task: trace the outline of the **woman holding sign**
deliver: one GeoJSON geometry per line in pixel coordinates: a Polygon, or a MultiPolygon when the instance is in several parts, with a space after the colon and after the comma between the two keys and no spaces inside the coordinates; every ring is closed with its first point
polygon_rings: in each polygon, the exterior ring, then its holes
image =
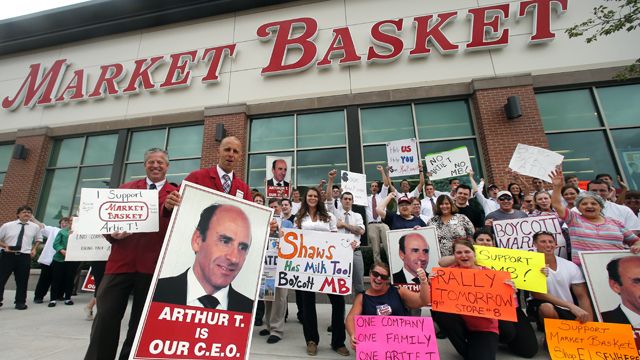
{"type": "Polygon", "coordinates": [[[458,213],[458,209],[451,199],[448,195],[440,195],[436,201],[436,205],[435,216],[427,221],[427,226],[435,226],[437,233],[441,256],[447,256],[452,254],[452,246],[455,239],[471,237],[474,232],[474,227],[470,220],[464,215],[458,213]]]}
{"type": "Polygon", "coordinates": [[[420,293],[416,293],[404,287],[397,288],[390,285],[390,270],[388,264],[377,262],[371,267],[370,274],[370,288],[355,297],[352,307],[345,321],[346,330],[350,336],[350,345],[355,351],[357,343],[355,335],[355,316],[362,315],[405,316],[410,316],[408,309],[418,309],[429,305],[431,301],[430,292],[430,288],[426,272],[422,269],[416,270],[421,283],[420,293]]]}
{"type": "MultiPolygon", "coordinates": [[[[320,231],[337,232],[337,221],[334,215],[327,211],[323,201],[320,198],[320,193],[317,188],[311,188],[308,189],[306,194],[301,204],[301,208],[296,215],[295,225],[298,229],[320,231]]],[[[317,347],[319,342],[319,338],[316,307],[315,292],[304,291],[300,291],[302,295],[302,319],[304,336],[307,344],[307,354],[314,357],[317,353],[317,347]]],[[[332,307],[332,319],[331,323],[332,331],[331,348],[340,355],[347,356],[350,354],[345,345],[346,338],[344,325],[345,305],[344,297],[339,295],[328,294],[332,307]]]]}
{"type": "MultiPolygon", "coordinates": [[[[495,360],[500,334],[499,320],[493,318],[489,318],[432,311],[432,318],[437,322],[440,329],[449,339],[457,352],[463,356],[465,360],[495,360]]],[[[464,239],[459,239],[453,242],[453,254],[455,262],[451,267],[467,269],[486,270],[488,269],[476,264],[475,250],[471,241],[464,239]]],[[[537,342],[534,353],[525,357],[533,357],[537,351],[537,342]]],[[[514,286],[510,280],[510,285],[514,286]]],[[[535,340],[535,333],[533,337],[535,340]]]]}
{"type": "Polygon", "coordinates": [[[636,254],[640,253],[640,239],[620,222],[616,220],[603,215],[603,210],[606,202],[598,195],[592,192],[586,192],[578,195],[575,202],[575,206],[579,213],[567,209],[562,202],[561,194],[564,181],[562,169],[558,169],[550,174],[553,184],[552,205],[556,210],[560,219],[564,221],[568,227],[571,240],[571,250],[572,260],[576,265],[581,265],[579,254],[581,251],[604,250],[620,250],[629,245],[632,253],[636,254]]]}

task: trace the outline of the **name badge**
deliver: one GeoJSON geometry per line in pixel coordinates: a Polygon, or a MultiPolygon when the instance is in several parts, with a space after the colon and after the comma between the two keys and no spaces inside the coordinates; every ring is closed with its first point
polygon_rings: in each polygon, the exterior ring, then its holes
{"type": "Polygon", "coordinates": [[[449,224],[454,225],[456,225],[458,222],[458,220],[456,219],[450,219],[449,224]]]}
{"type": "Polygon", "coordinates": [[[244,192],[240,190],[237,190],[236,193],[236,197],[239,198],[244,198],[244,192]]]}

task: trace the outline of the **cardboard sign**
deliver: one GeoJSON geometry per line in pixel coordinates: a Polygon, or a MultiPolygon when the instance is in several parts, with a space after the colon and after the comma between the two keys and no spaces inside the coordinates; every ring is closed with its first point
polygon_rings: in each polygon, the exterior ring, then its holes
{"type": "Polygon", "coordinates": [[[133,345],[130,359],[247,359],[265,252],[273,210],[269,208],[188,182],[183,182],[181,189],[181,204],[173,210],[172,215],[133,345]],[[187,299],[188,287],[197,280],[206,294],[194,299],[187,299]],[[210,225],[203,235],[197,226],[201,222],[206,222],[210,225]],[[216,287],[227,287],[228,291],[221,294],[216,291],[216,287]]]}
{"type": "MultiPolygon", "coordinates": [[[[418,249],[422,249],[426,240],[428,251],[426,266],[424,268],[427,273],[431,272],[433,268],[438,266],[438,262],[440,259],[440,249],[435,226],[431,226],[417,229],[407,229],[387,231],[387,238],[389,253],[389,263],[391,271],[392,285],[405,287],[412,291],[416,292],[420,292],[420,284],[416,284],[406,277],[403,270],[405,266],[410,267],[414,267],[416,262],[411,260],[413,256],[405,257],[407,264],[400,258],[400,241],[404,238],[406,250],[407,244],[407,239],[412,242],[412,246],[418,249]]],[[[420,255],[416,260],[421,260],[420,255]]]]}
{"type": "Polygon", "coordinates": [[[351,245],[354,237],[350,234],[325,232],[291,229],[287,229],[284,235],[280,240],[280,248],[278,254],[277,266],[278,272],[277,287],[298,290],[302,290],[331,294],[346,295],[352,292],[353,252],[351,245]]]}
{"type": "Polygon", "coordinates": [[[547,293],[547,283],[545,275],[540,270],[545,267],[545,258],[543,253],[519,250],[505,249],[493,247],[479,246],[475,245],[477,264],[490,268],[497,271],[506,271],[511,274],[511,278],[518,289],[528,290],[540,293],[547,293]]]}
{"type": "Polygon", "coordinates": [[[95,292],[95,279],[93,275],[91,273],[92,268],[90,267],[86,275],[82,285],[81,290],[88,292],[95,292]]]}
{"type": "Polygon", "coordinates": [[[100,189],[82,188],[81,193],[81,198],[78,213],[81,223],[77,230],[79,234],[109,234],[115,232],[141,233],[146,232],[157,232],[159,228],[158,201],[158,192],[154,190],[128,189],[100,189]]]}
{"type": "Polygon", "coordinates": [[[617,359],[640,360],[631,327],[627,324],[621,324],[590,322],[582,324],[577,321],[550,319],[544,319],[546,337],[549,353],[552,360],[561,359],[617,359]]]}
{"type": "Polygon", "coordinates": [[[268,239],[267,248],[265,254],[262,275],[259,294],[259,300],[268,301],[275,301],[275,284],[277,276],[278,239],[273,237],[268,239]]]}
{"type": "Polygon", "coordinates": [[[432,318],[428,317],[382,316],[355,316],[355,335],[357,343],[356,350],[356,359],[413,359],[436,360],[440,358],[432,318]]]}
{"type": "Polygon", "coordinates": [[[544,216],[507,220],[494,221],[493,226],[497,247],[503,248],[532,251],[536,251],[533,241],[533,236],[536,232],[543,231],[550,231],[554,236],[557,243],[556,255],[566,259],[567,251],[566,241],[562,233],[562,230],[557,217],[553,215],[544,216]]]}
{"type": "Polygon", "coordinates": [[[482,270],[454,268],[433,268],[434,276],[431,283],[432,291],[432,309],[437,311],[512,321],[517,321],[516,305],[513,288],[504,282],[510,279],[510,274],[504,271],[482,270]]]}
{"type": "Polygon", "coordinates": [[[404,177],[419,174],[419,169],[420,159],[417,151],[417,147],[415,139],[408,139],[396,141],[386,143],[387,159],[389,170],[389,177],[404,177]]]}
{"type": "Polygon", "coordinates": [[[81,222],[79,218],[75,216],[72,223],[71,232],[68,240],[66,252],[65,261],[107,261],[110,254],[111,245],[102,234],[78,234],[77,229],[81,222]]]}
{"type": "Polygon", "coordinates": [[[367,199],[366,180],[366,175],[358,173],[350,172],[342,170],[341,173],[341,182],[342,192],[348,192],[352,193],[353,197],[353,203],[357,205],[366,206],[368,205],[367,199]]]}
{"type": "Polygon", "coordinates": [[[429,179],[433,181],[443,179],[460,176],[467,174],[471,171],[471,163],[467,148],[463,146],[448,151],[437,153],[433,153],[426,155],[425,160],[427,171],[431,173],[429,179]]]}
{"type": "Polygon", "coordinates": [[[290,170],[292,167],[292,156],[266,156],[266,174],[267,174],[265,182],[266,196],[269,198],[290,198],[291,178],[290,170]]]}
{"type": "Polygon", "coordinates": [[[552,151],[538,147],[521,144],[518,144],[510,161],[509,168],[520,174],[541,179],[549,183],[552,181],[549,175],[556,167],[562,163],[564,156],[552,151]]]}

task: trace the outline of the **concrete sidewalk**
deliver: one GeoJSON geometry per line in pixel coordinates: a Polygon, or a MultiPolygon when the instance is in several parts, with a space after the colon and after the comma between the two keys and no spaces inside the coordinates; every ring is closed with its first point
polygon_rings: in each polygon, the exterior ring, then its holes
{"type": "MultiPolygon", "coordinates": [[[[48,308],[47,303],[37,304],[32,303],[33,291],[28,293],[28,309],[23,311],[15,310],[13,306],[14,290],[5,290],[4,305],[0,310],[0,357],[4,360],[19,360],[34,359],[59,360],[82,359],[87,347],[92,322],[84,319],[84,308],[93,294],[81,293],[73,298],[75,305],[66,307],[61,301],[55,308],[48,308]]],[[[301,324],[296,321],[295,316],[297,310],[295,303],[289,303],[290,317],[285,329],[284,339],[276,344],[266,344],[266,338],[258,335],[261,328],[254,328],[251,350],[251,359],[303,359],[308,358],[301,324]]],[[[330,304],[317,304],[321,338],[317,358],[322,359],[346,359],[331,350],[329,343],[331,334],[326,331],[330,318],[330,304]]],[[[438,340],[439,351],[442,359],[460,359],[448,340],[438,340]]],[[[501,348],[497,359],[519,359],[501,348]]],[[[123,318],[120,341],[124,339],[129,313],[123,318]]],[[[550,357],[542,347],[535,359],[546,359],[550,357]]],[[[346,358],[355,358],[355,354],[352,350],[352,355],[346,358]]]]}

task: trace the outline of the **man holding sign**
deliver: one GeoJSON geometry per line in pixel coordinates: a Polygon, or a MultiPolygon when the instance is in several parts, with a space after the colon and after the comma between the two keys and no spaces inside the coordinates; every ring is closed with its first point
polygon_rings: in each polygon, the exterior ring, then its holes
{"type": "Polygon", "coordinates": [[[84,359],[115,358],[118,346],[121,320],[125,313],[129,297],[133,292],[133,302],[127,335],[120,353],[120,359],[128,359],[155,268],[169,221],[168,217],[160,216],[164,209],[171,210],[172,206],[165,203],[167,196],[177,189],[165,180],[169,165],[168,154],[165,150],[153,148],[146,151],[144,155],[144,163],[146,178],[122,184],[120,189],[147,189],[158,190],[159,215],[159,227],[159,232],[130,234],[125,232],[117,232],[105,236],[112,245],[111,252],[106,267],[105,275],[97,295],[97,303],[101,306],[93,324],[89,347],[84,359]]]}

